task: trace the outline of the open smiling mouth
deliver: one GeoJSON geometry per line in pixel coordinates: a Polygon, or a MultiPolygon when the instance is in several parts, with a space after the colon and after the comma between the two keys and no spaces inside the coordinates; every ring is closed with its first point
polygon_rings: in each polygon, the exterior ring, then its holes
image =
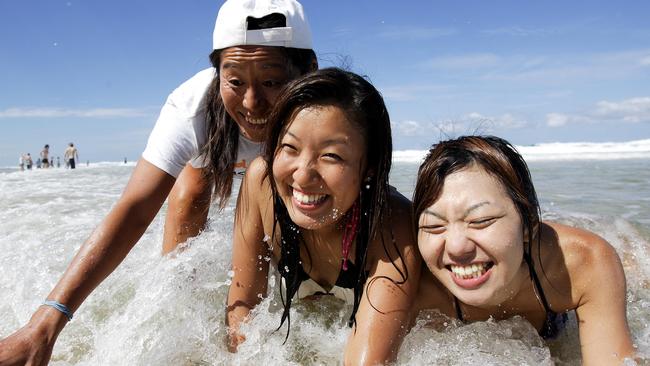
{"type": "Polygon", "coordinates": [[[315,209],[325,201],[330,196],[325,194],[309,194],[292,189],[292,194],[293,200],[300,208],[309,209],[315,209]]]}
{"type": "Polygon", "coordinates": [[[264,117],[265,118],[256,118],[250,117],[240,113],[240,115],[244,118],[247,123],[255,127],[261,127],[266,125],[268,120],[264,117]]]}
{"type": "Polygon", "coordinates": [[[447,265],[446,268],[452,272],[453,276],[457,279],[461,279],[465,280],[470,279],[477,279],[484,275],[488,271],[493,267],[494,263],[492,262],[482,262],[463,266],[457,265],[447,265]]]}

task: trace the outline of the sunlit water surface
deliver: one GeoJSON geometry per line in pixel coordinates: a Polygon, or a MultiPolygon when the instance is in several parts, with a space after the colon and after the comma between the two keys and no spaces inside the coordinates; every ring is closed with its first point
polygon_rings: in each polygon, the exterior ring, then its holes
{"type": "MultiPolygon", "coordinates": [[[[234,203],[223,211],[211,210],[208,228],[196,238],[190,240],[187,249],[169,257],[160,256],[165,206],[121,266],[87,299],[61,334],[52,355],[52,365],[180,365],[265,364],[270,365],[339,364],[349,329],[345,324],[351,310],[334,299],[296,302],[292,310],[291,332],[285,345],[286,327],[276,332],[280,317],[278,288],[270,281],[270,295],[255,311],[254,319],[243,329],[248,338],[237,354],[227,353],[225,345],[224,306],[229,285],[229,267],[234,203]]],[[[116,164],[97,164],[75,170],[55,169],[26,172],[0,171],[0,269],[0,336],[6,336],[26,322],[58,279],[75,252],[117,200],[133,167],[116,164]]],[[[543,208],[544,218],[586,228],[606,238],[617,250],[623,261],[628,282],[628,316],[635,343],[647,361],[650,353],[650,159],[624,159],[596,161],[532,161],[530,165],[543,208]]],[[[446,320],[444,330],[424,326],[434,314],[421,314],[419,322],[406,338],[399,353],[397,364],[484,365],[579,365],[580,357],[575,318],[559,339],[545,344],[528,323],[520,319],[464,325],[452,320],[446,320]]],[[[418,163],[395,163],[391,182],[409,198],[412,193],[418,163]]]]}

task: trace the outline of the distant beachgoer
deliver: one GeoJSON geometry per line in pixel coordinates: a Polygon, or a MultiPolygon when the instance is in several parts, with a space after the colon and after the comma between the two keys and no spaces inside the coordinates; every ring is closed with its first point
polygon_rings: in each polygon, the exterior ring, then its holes
{"type": "Polygon", "coordinates": [[[60,168],[61,164],[60,163],[60,158],[58,155],[56,158],[56,164],[57,168],[60,168]]]}
{"type": "Polygon", "coordinates": [[[44,148],[40,153],[42,168],[46,168],[45,169],[49,168],[50,164],[49,157],[49,146],[47,143],[44,147],[44,148]]]}
{"type": "Polygon", "coordinates": [[[42,162],[40,158],[37,158],[36,164],[36,168],[39,169],[42,167],[42,162]]]}
{"type": "Polygon", "coordinates": [[[127,164],[127,159],[125,156],[124,160],[124,164],[127,164]]]}
{"type": "Polygon", "coordinates": [[[70,168],[71,169],[75,169],[75,161],[79,159],[78,156],[78,150],[75,148],[73,143],[69,143],[69,145],[66,149],[64,153],[64,159],[67,163],[67,164],[70,168]]]}
{"type": "Polygon", "coordinates": [[[25,167],[25,155],[23,154],[22,153],[19,157],[19,167],[21,171],[24,171],[25,167]]]}
{"type": "Polygon", "coordinates": [[[28,171],[32,169],[33,161],[30,153],[27,153],[25,157],[25,165],[28,171]]]}

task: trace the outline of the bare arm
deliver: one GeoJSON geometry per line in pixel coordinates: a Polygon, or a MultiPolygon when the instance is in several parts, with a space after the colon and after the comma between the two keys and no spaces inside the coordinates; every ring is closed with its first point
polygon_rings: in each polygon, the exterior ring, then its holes
{"type": "Polygon", "coordinates": [[[620,260],[614,249],[603,239],[593,234],[576,229],[575,236],[582,247],[580,251],[582,265],[569,269],[572,280],[572,288],[578,303],[576,310],[579,324],[579,331],[582,356],[584,365],[603,365],[622,364],[624,358],[634,356],[634,350],[626,318],[626,281],[620,260]]]}
{"type": "Polygon", "coordinates": [[[232,269],[234,273],[228,294],[226,314],[226,324],[228,328],[228,348],[231,352],[235,352],[238,345],[246,339],[239,331],[241,323],[246,320],[251,310],[260,302],[262,297],[266,296],[269,266],[269,261],[265,259],[270,257],[272,253],[263,241],[264,235],[261,206],[269,206],[259,203],[260,199],[266,196],[270,205],[270,189],[267,182],[262,181],[264,164],[261,159],[256,159],[249,168],[242,183],[238,200],[233,235],[234,239],[232,259],[232,269]]]}
{"type": "MultiPolygon", "coordinates": [[[[67,305],[70,310],[74,312],[91,292],[118,266],[142,235],[159,210],[174,182],[173,177],[144,160],[140,160],[134,170],[122,196],[103,221],[94,231],[75,256],[62,277],[47,298],[67,305]]],[[[55,341],[67,320],[61,313],[49,307],[40,307],[34,314],[28,324],[9,337],[0,342],[0,366],[28,363],[38,365],[47,364],[55,341]]]]}
{"type": "Polygon", "coordinates": [[[408,329],[412,308],[417,292],[420,273],[421,261],[412,230],[410,202],[401,196],[395,200],[397,193],[393,193],[393,200],[399,201],[393,204],[389,228],[384,230],[384,244],[378,239],[370,244],[368,259],[373,261],[356,318],[357,325],[351,332],[345,351],[345,365],[369,365],[382,364],[395,359],[399,347],[408,329]],[[394,234],[396,249],[391,238],[391,230],[394,234]],[[403,279],[402,274],[409,275],[403,279]]]}

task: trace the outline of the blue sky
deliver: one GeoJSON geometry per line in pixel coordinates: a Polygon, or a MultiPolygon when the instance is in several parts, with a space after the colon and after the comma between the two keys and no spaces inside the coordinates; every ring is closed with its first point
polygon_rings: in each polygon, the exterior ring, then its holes
{"type": "MultiPolygon", "coordinates": [[[[500,135],[519,145],[560,141],[626,141],[650,137],[650,1],[487,1],[303,0],[321,66],[345,66],[368,77],[383,93],[391,115],[396,149],[424,149],[442,137],[477,132],[500,135]]],[[[60,156],[68,141],[76,142],[82,161],[138,159],[166,96],[181,82],[208,65],[213,24],[221,1],[209,0],[158,1],[126,0],[101,1],[1,0],[0,11],[0,166],[15,165],[21,152],[38,153],[46,142],[60,156]]]]}

